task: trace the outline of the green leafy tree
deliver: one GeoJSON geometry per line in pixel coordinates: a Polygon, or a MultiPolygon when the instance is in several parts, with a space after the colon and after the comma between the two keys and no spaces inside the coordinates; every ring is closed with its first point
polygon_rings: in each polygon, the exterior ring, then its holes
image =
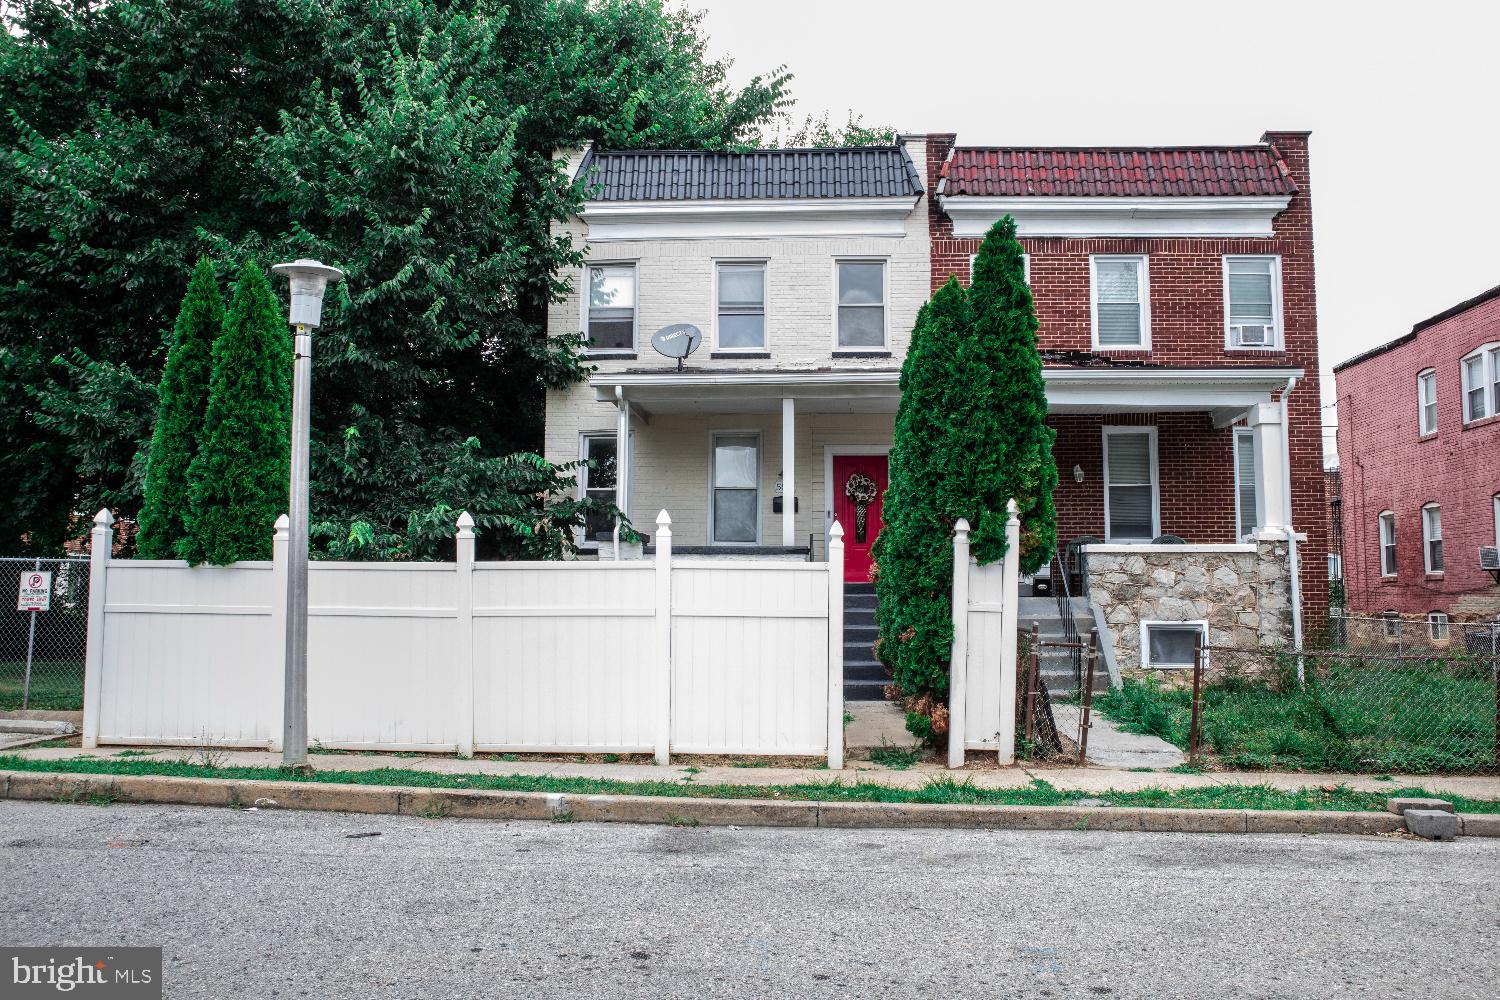
{"type": "Polygon", "coordinates": [[[247,262],[240,273],[223,331],[213,344],[211,377],[201,446],[189,469],[189,506],[181,552],[188,561],[222,565],[241,560],[271,558],[273,522],[287,509],[289,493],[292,338],[265,276],[253,262],[247,262]]]}
{"type": "Polygon", "coordinates": [[[953,491],[945,484],[957,471],[946,467],[952,422],[968,386],[960,379],[963,342],[970,324],[966,291],[951,278],[919,312],[900,376],[900,395],[889,462],[889,487],[884,499],[884,523],[876,544],[879,641],[878,651],[901,692],[908,697],[944,692],[952,638],[951,609],[952,529],[958,518],[971,512],[952,508],[953,491]]]}
{"type": "Polygon", "coordinates": [[[185,538],[184,515],[187,505],[189,468],[195,456],[207,409],[215,340],[224,326],[224,309],[213,267],[207,258],[200,258],[191,278],[175,327],[159,390],[158,410],[146,467],[144,494],[137,537],[137,555],[150,559],[176,559],[180,542],[185,538]]]}
{"type": "Polygon", "coordinates": [[[1005,557],[1009,499],[1016,498],[1022,524],[1021,572],[1032,572],[1049,559],[1056,540],[1052,496],[1058,478],[1051,453],[1054,432],[1045,425],[1046,409],[1034,311],[1013,220],[1007,216],[990,230],[976,260],[973,283],[967,292],[951,277],[919,315],[901,375],[902,394],[895,422],[884,528],[877,542],[880,654],[908,705],[908,728],[921,738],[941,738],[934,720],[947,692],[951,642],[952,530],[961,517],[970,521],[970,552],[982,565],[1005,557]]]}
{"type": "Polygon", "coordinates": [[[1052,449],[1056,431],[1046,425],[1047,404],[1036,335],[1038,325],[1030,290],[1025,280],[1023,248],[1016,239],[1016,223],[1008,214],[991,227],[976,257],[969,294],[973,327],[970,342],[981,355],[976,366],[991,375],[983,419],[964,424],[967,440],[956,439],[956,448],[980,447],[993,433],[995,444],[985,453],[996,458],[980,470],[979,514],[972,538],[973,552],[981,563],[999,559],[1005,553],[1005,498],[1016,498],[1021,525],[1020,572],[1031,574],[1051,560],[1057,544],[1053,495],[1059,479],[1052,449]]]}
{"type": "Polygon", "coordinates": [[[700,17],[652,0],[323,0],[119,0],[109,3],[22,0],[4,5],[0,35],[0,211],[11,225],[0,258],[0,401],[29,401],[0,419],[0,471],[43,487],[33,506],[8,512],[0,526],[13,546],[23,537],[58,539],[86,498],[108,495],[127,517],[142,503],[139,476],[157,402],[104,372],[144,377],[162,369],[181,292],[181,263],[204,256],[272,261],[312,253],[347,270],[350,281],[333,289],[316,341],[311,497],[314,518],[343,538],[358,521],[395,536],[427,502],[427,470],[455,463],[473,435],[486,459],[539,448],[545,387],[580,376],[575,339],[546,337],[545,310],[580,261],[579,250],[549,228],[579,206],[581,194],[553,154],[589,139],[611,148],[738,147],[756,144],[789,103],[781,69],[732,87],[726,61],[709,58],[700,17]],[[84,471],[64,431],[40,421],[29,393],[38,383],[55,383],[52,411],[119,412],[107,461],[84,471]],[[58,355],[102,368],[92,384],[124,393],[109,405],[82,399],[82,381],[51,362],[58,355]]]}

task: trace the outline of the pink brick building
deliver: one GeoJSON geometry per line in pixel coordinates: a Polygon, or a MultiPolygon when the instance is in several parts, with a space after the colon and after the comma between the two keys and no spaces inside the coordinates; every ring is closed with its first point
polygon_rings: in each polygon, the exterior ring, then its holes
{"type": "Polygon", "coordinates": [[[1338,445],[1342,475],[1345,576],[1350,612],[1453,616],[1454,620],[1484,618],[1500,613],[1500,584],[1479,566],[1479,548],[1500,544],[1500,318],[1499,285],[1415,325],[1408,334],[1336,366],[1339,422],[1338,445]]]}

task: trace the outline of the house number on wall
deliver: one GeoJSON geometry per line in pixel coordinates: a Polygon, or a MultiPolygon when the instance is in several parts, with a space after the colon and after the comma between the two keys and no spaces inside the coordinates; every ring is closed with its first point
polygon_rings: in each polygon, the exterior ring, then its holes
{"type": "Polygon", "coordinates": [[[862,473],[855,472],[848,478],[845,488],[845,495],[855,503],[855,542],[862,544],[866,542],[867,532],[867,511],[869,503],[873,501],[877,494],[877,487],[874,481],[862,473]]]}

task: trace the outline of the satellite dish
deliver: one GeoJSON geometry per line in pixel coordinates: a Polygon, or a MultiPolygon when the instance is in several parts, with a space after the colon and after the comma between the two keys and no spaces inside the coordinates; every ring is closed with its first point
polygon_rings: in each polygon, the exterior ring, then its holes
{"type": "Polygon", "coordinates": [[[702,341],[702,331],[692,324],[681,323],[665,326],[652,335],[651,342],[654,349],[664,356],[678,360],[678,369],[682,368],[684,359],[698,349],[702,341]]]}

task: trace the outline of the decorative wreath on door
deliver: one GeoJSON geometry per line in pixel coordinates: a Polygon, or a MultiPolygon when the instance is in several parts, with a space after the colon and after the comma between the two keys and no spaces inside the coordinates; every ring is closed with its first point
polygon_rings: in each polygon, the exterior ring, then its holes
{"type": "Polygon", "coordinates": [[[878,491],[876,483],[863,473],[855,472],[850,475],[846,483],[844,493],[855,504],[855,542],[863,544],[867,539],[867,506],[876,498],[878,491]]]}

